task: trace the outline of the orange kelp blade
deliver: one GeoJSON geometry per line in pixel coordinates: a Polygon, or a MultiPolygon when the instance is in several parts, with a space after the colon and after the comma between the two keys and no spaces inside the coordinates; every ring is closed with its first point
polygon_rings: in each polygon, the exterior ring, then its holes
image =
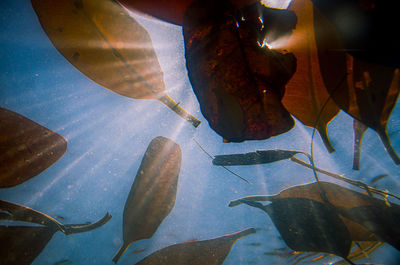
{"type": "Polygon", "coordinates": [[[14,265],[31,264],[39,254],[40,254],[57,230],[49,227],[35,226],[0,226],[0,264],[14,265]]]}
{"type": "Polygon", "coordinates": [[[296,70],[296,60],[293,54],[275,51],[262,46],[265,34],[273,39],[288,34],[294,28],[296,21],[294,13],[290,11],[267,8],[258,2],[243,8],[238,11],[228,1],[198,0],[188,7],[185,13],[183,21],[183,31],[185,43],[185,55],[189,78],[194,92],[199,102],[202,113],[209,123],[210,127],[225,139],[231,142],[241,142],[247,140],[263,140],[287,132],[294,126],[294,121],[281,102],[285,89],[285,85],[296,70]]]}
{"type": "Polygon", "coordinates": [[[117,2],[113,0],[31,0],[33,7],[46,34],[61,54],[74,66],[89,78],[100,85],[119,94],[136,99],[157,99],[166,105],[172,110],[196,127],[200,124],[200,121],[181,108],[166,94],[162,70],[160,66],[148,32],[117,2]]]}
{"type": "Polygon", "coordinates": [[[355,170],[359,170],[360,168],[361,147],[361,145],[362,139],[368,127],[356,119],[355,118],[353,122],[354,132],[354,152],[353,169],[355,170]]]}
{"type": "Polygon", "coordinates": [[[314,16],[315,34],[318,50],[319,61],[322,75],[326,86],[330,95],[338,106],[343,110],[364,124],[376,131],[380,137],[388,153],[396,164],[400,164],[400,159],[390,142],[386,127],[391,113],[396,103],[400,90],[400,70],[394,67],[381,65],[369,62],[363,61],[346,53],[345,47],[334,25],[319,10],[315,8],[314,16]]]}
{"type": "Polygon", "coordinates": [[[151,238],[156,231],[158,227],[168,215],[174,206],[176,198],[178,178],[181,164],[182,156],[181,150],[178,144],[167,138],[160,136],[153,139],[150,143],[145,153],[124,207],[123,220],[123,243],[113,260],[116,264],[123,254],[127,247],[134,241],[147,238],[151,238]]]}
{"type": "Polygon", "coordinates": [[[319,252],[331,253],[346,259],[350,251],[351,245],[351,239],[350,234],[346,226],[340,218],[334,208],[328,205],[314,200],[303,198],[274,198],[270,205],[265,206],[258,202],[244,200],[241,202],[250,206],[258,208],[266,212],[270,217],[286,243],[290,248],[296,251],[319,252]]]}
{"type": "Polygon", "coordinates": [[[196,241],[187,243],[183,243],[170,246],[157,251],[148,256],[135,265],[160,265],[169,264],[180,265],[203,264],[218,265],[222,264],[229,253],[234,243],[239,239],[243,237],[256,232],[255,228],[250,228],[243,231],[214,239],[201,241],[196,241]]]}
{"type": "Polygon", "coordinates": [[[0,200],[0,220],[7,220],[27,222],[33,223],[46,226],[50,228],[58,230],[67,235],[85,232],[90,231],[99,227],[105,224],[111,219],[111,215],[108,213],[101,219],[94,223],[77,224],[69,225],[64,225],[52,217],[28,207],[14,203],[2,200],[0,200]]]}
{"type": "Polygon", "coordinates": [[[67,142],[64,137],[15,112],[0,107],[0,188],[6,188],[18,185],[32,178],[45,170],[63,156],[67,149],[67,142]]]}
{"type": "Polygon", "coordinates": [[[297,68],[295,73],[286,86],[286,90],[282,102],[287,110],[304,124],[316,128],[320,135],[328,151],[331,153],[335,151],[329,139],[327,131],[327,127],[330,121],[337,115],[340,110],[330,97],[323,81],[318,60],[318,52],[315,39],[313,20],[313,6],[311,0],[293,0],[288,9],[292,10],[296,13],[298,21],[295,29],[286,43],[282,45],[271,43],[271,46],[277,45],[276,49],[285,49],[291,52],[295,55],[297,62],[297,68]]]}

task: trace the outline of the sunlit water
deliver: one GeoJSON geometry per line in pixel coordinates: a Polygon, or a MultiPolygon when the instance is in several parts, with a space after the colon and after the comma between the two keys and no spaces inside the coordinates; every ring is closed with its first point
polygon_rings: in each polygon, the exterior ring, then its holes
{"type": "MultiPolygon", "coordinates": [[[[222,143],[221,137],[211,130],[201,113],[187,77],[184,56],[184,47],[181,27],[146,18],[137,17],[150,33],[163,70],[168,94],[185,109],[201,119],[202,124],[196,129],[158,102],[134,100],[114,93],[92,82],[65,60],[52,45],[43,31],[29,2],[25,0],[1,0],[0,5],[0,106],[15,111],[64,136],[68,142],[68,149],[65,155],[51,167],[36,177],[14,188],[0,190],[0,198],[26,205],[50,215],[63,217],[63,223],[82,223],[95,221],[109,211],[113,216],[110,222],[98,229],[87,233],[73,235],[68,237],[58,232],[33,264],[51,264],[66,259],[75,264],[112,264],[112,258],[122,242],[122,212],[128,194],[145,150],[152,139],[160,135],[173,139],[181,146],[183,158],[175,207],[151,239],[134,242],[121,259],[119,264],[134,264],[156,250],[177,243],[194,239],[198,240],[214,238],[251,227],[262,228],[257,233],[239,240],[232,249],[224,264],[286,264],[287,260],[262,254],[285,246],[269,217],[258,209],[242,206],[231,208],[227,206],[230,200],[249,195],[260,194],[273,194],[294,185],[313,181],[313,172],[289,161],[283,161],[268,165],[235,167],[230,169],[254,183],[249,185],[220,167],[212,166],[211,159],[194,143],[194,138],[212,155],[250,152],[259,149],[290,149],[310,152],[311,129],[296,121],[296,127],[287,133],[265,141],[253,141],[242,143],[222,143]],[[253,247],[251,243],[262,243],[253,247]],[[141,253],[131,253],[143,249],[141,253]]],[[[374,131],[368,130],[363,140],[360,171],[353,171],[353,124],[348,115],[342,113],[328,126],[329,134],[336,151],[332,156],[326,151],[318,135],[315,139],[314,153],[317,166],[327,170],[367,182],[377,175],[386,174],[391,175],[379,182],[379,187],[399,194],[399,168],[394,165],[374,131]]],[[[388,126],[389,135],[396,150],[400,153],[400,107],[396,106],[388,126]]],[[[381,264],[395,264],[400,253],[389,246],[384,246],[371,255],[372,261],[381,264]]],[[[322,180],[336,181],[320,174],[322,180]]],[[[328,262],[341,259],[332,257],[328,262]]]]}

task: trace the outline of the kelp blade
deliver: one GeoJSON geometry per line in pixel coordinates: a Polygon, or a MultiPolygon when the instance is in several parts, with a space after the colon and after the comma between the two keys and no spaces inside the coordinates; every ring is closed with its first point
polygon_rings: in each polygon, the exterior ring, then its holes
{"type": "Polygon", "coordinates": [[[164,264],[185,265],[204,265],[202,264],[218,265],[223,264],[233,245],[237,240],[243,237],[256,232],[254,228],[250,228],[243,231],[214,239],[184,243],[173,245],[157,251],[151,254],[136,264],[139,265],[160,265],[164,264]]]}
{"type": "Polygon", "coordinates": [[[276,162],[281,160],[288,159],[301,152],[297,151],[285,150],[257,150],[256,152],[252,152],[243,154],[217,155],[213,158],[212,164],[218,166],[231,166],[248,165],[252,165],[269,163],[276,162]]]}
{"type": "Polygon", "coordinates": [[[152,237],[161,223],[168,215],[174,206],[176,198],[178,178],[181,164],[182,156],[181,150],[178,144],[167,138],[160,136],[153,139],[150,143],[145,153],[124,207],[123,222],[123,244],[113,259],[116,264],[131,242],[152,237]]]}
{"type": "Polygon", "coordinates": [[[313,5],[311,0],[295,0],[290,3],[289,10],[293,10],[296,13],[298,21],[296,28],[286,43],[278,47],[280,49],[287,49],[295,55],[297,62],[297,68],[295,73],[286,86],[286,90],[282,102],[288,111],[304,124],[317,129],[327,149],[331,153],[335,150],[329,139],[327,131],[327,127],[330,121],[337,115],[340,110],[330,97],[323,81],[318,60],[318,52],[315,39],[313,20],[313,5]]]}
{"type": "Polygon", "coordinates": [[[286,82],[290,79],[296,68],[296,60],[292,54],[286,54],[260,47],[261,37],[271,32],[279,36],[285,34],[295,26],[295,16],[291,11],[270,9],[263,6],[258,2],[241,9],[241,12],[235,12],[228,1],[198,0],[188,7],[185,13],[183,21],[183,31],[185,43],[185,55],[189,78],[194,92],[199,102],[202,113],[208,121],[211,128],[225,139],[231,142],[241,142],[247,140],[262,140],[289,131],[294,125],[294,121],[281,102],[286,82]],[[257,32],[255,28],[265,28],[257,32]],[[263,18],[259,18],[260,13],[263,18]]]}
{"type": "Polygon", "coordinates": [[[40,254],[57,230],[53,228],[34,226],[0,226],[0,264],[15,265],[31,264],[39,254],[40,254]]]}
{"type": "Polygon", "coordinates": [[[163,79],[163,73],[160,66],[148,32],[117,2],[113,0],[31,0],[34,9],[45,32],[59,52],[74,66],[89,78],[100,85],[119,94],[136,99],[156,99],[167,105],[171,109],[197,127],[201,122],[177,105],[165,92],[165,85],[163,79]]]}
{"type": "Polygon", "coordinates": [[[9,188],[20,184],[30,179],[44,171],[64,155],[67,149],[67,142],[65,138],[58,134],[15,112],[0,107],[0,188],[9,188]]]}
{"type": "Polygon", "coordinates": [[[271,218],[274,224],[282,236],[286,244],[292,249],[296,251],[301,251],[322,252],[331,253],[341,257],[346,258],[350,252],[351,242],[351,238],[349,232],[333,207],[314,200],[299,198],[278,198],[273,200],[270,205],[264,206],[260,203],[243,201],[250,206],[259,208],[267,213],[271,218]]]}
{"type": "Polygon", "coordinates": [[[399,234],[399,230],[395,224],[400,219],[400,206],[393,203],[389,208],[384,200],[368,196],[353,190],[332,183],[320,181],[319,183],[314,183],[291,187],[282,191],[278,194],[274,195],[264,195],[250,196],[232,201],[229,206],[233,207],[244,203],[248,204],[255,203],[259,201],[266,201],[270,202],[276,199],[295,198],[309,199],[317,202],[329,204],[336,208],[336,210],[349,231],[353,241],[385,241],[398,248],[398,243],[395,238],[400,238],[399,234]]]}

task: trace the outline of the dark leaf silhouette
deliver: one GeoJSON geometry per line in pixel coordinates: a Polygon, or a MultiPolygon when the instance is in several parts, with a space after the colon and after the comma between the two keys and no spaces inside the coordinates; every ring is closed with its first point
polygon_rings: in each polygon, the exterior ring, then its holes
{"type": "Polygon", "coordinates": [[[393,32],[393,27],[398,25],[398,12],[400,5],[399,1],[393,1],[388,4],[384,1],[366,0],[312,0],[314,4],[332,24],[343,43],[343,48],[355,58],[373,63],[394,67],[400,67],[400,52],[398,48],[400,45],[400,40],[393,32]]]}
{"type": "Polygon", "coordinates": [[[355,118],[353,123],[354,131],[354,152],[353,169],[355,170],[359,170],[360,168],[361,147],[361,145],[362,139],[364,134],[368,128],[368,127],[356,119],[355,118]]]}
{"type": "Polygon", "coordinates": [[[116,0],[66,0],[62,1],[46,0],[31,0],[34,9],[44,30],[58,51],[75,67],[89,78],[100,85],[119,94],[136,99],[154,99],[158,100],[196,127],[200,124],[200,121],[181,108],[166,94],[162,71],[148,33],[116,0]]]}
{"type": "Polygon", "coordinates": [[[286,49],[293,53],[297,60],[297,70],[286,86],[285,94],[282,102],[288,111],[304,124],[316,128],[321,136],[326,147],[329,152],[333,152],[334,150],[327,133],[327,125],[337,114],[340,110],[334,102],[330,97],[324,83],[320,70],[318,58],[318,51],[316,45],[313,22],[313,5],[310,0],[295,0],[290,3],[289,9],[294,11],[297,16],[298,22],[295,29],[287,42],[279,49],[286,49]]]}
{"type": "Polygon", "coordinates": [[[201,111],[209,123],[211,128],[228,141],[236,142],[265,139],[288,131],[293,127],[294,121],[281,102],[285,89],[285,85],[296,70],[296,60],[292,53],[281,53],[262,45],[265,37],[271,41],[291,32],[295,25],[296,21],[295,15],[290,11],[267,8],[258,2],[235,11],[235,7],[228,1],[198,0],[188,7],[183,18],[183,31],[185,43],[185,55],[189,78],[200,105],[201,111]]]}
{"type": "Polygon", "coordinates": [[[270,205],[265,206],[257,202],[243,200],[242,202],[250,206],[258,208],[268,213],[287,245],[292,249],[296,251],[307,251],[331,253],[341,257],[346,258],[350,252],[351,242],[351,238],[347,228],[338,215],[335,209],[329,205],[310,199],[299,198],[275,198],[270,205]]]}
{"type": "Polygon", "coordinates": [[[32,178],[48,168],[60,158],[66,152],[67,146],[67,142],[64,137],[15,112],[0,107],[0,188],[6,188],[18,185],[32,178]]]}
{"type": "Polygon", "coordinates": [[[240,232],[210,240],[197,241],[173,245],[157,251],[153,253],[141,261],[136,264],[139,265],[159,265],[163,264],[186,265],[201,265],[205,264],[210,265],[218,265],[222,264],[229,253],[234,243],[240,238],[256,232],[254,228],[250,228],[240,232]]]}
{"type": "Polygon", "coordinates": [[[153,139],[149,145],[144,156],[127,199],[124,209],[123,220],[123,243],[120,249],[113,259],[116,264],[131,242],[152,237],[160,224],[173,208],[176,200],[177,185],[182,156],[180,146],[169,139],[160,136],[153,139]]]}
{"type": "Polygon", "coordinates": [[[14,265],[27,265],[32,263],[39,254],[40,254],[57,230],[49,227],[19,226],[0,226],[0,256],[1,264],[14,265]]]}
{"type": "Polygon", "coordinates": [[[318,50],[318,54],[321,70],[325,84],[329,93],[338,106],[356,119],[377,132],[381,139],[388,153],[396,164],[400,164],[400,159],[391,144],[386,128],[391,112],[395,105],[400,91],[400,70],[392,66],[382,65],[364,61],[358,57],[353,58],[350,54],[346,53],[345,42],[335,26],[329,19],[329,17],[315,9],[314,15],[315,29],[315,33],[318,50]]]}
{"type": "Polygon", "coordinates": [[[321,181],[318,183],[313,183],[305,185],[292,187],[283,191],[276,195],[256,196],[251,196],[232,201],[229,205],[232,207],[245,202],[268,201],[273,201],[274,199],[293,198],[304,198],[331,205],[335,207],[341,219],[345,223],[353,241],[374,241],[381,240],[386,242],[399,249],[400,230],[397,225],[400,219],[400,205],[391,203],[389,207],[384,200],[376,198],[342,187],[336,184],[321,181]]]}
{"type": "Polygon", "coordinates": [[[217,155],[213,158],[213,165],[222,166],[229,166],[248,165],[252,165],[270,163],[291,158],[292,157],[297,154],[302,153],[301,151],[281,150],[257,150],[256,152],[252,152],[243,154],[217,155]]]}
{"type": "Polygon", "coordinates": [[[2,214],[0,216],[0,220],[6,220],[28,222],[46,226],[47,227],[58,230],[62,232],[67,235],[85,232],[90,231],[99,227],[105,224],[111,219],[111,215],[108,213],[102,218],[94,223],[76,224],[69,225],[65,225],[61,223],[52,217],[43,213],[26,206],[2,200],[0,200],[0,210],[2,214]]]}

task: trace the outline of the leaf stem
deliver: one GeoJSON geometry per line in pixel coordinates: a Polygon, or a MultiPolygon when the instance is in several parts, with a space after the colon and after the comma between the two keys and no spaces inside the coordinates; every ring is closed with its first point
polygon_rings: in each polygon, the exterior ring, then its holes
{"type": "Polygon", "coordinates": [[[196,128],[200,125],[201,121],[189,113],[184,109],[179,106],[179,102],[178,104],[167,95],[165,94],[158,98],[159,101],[164,104],[173,111],[181,117],[190,123],[196,128]]]}

